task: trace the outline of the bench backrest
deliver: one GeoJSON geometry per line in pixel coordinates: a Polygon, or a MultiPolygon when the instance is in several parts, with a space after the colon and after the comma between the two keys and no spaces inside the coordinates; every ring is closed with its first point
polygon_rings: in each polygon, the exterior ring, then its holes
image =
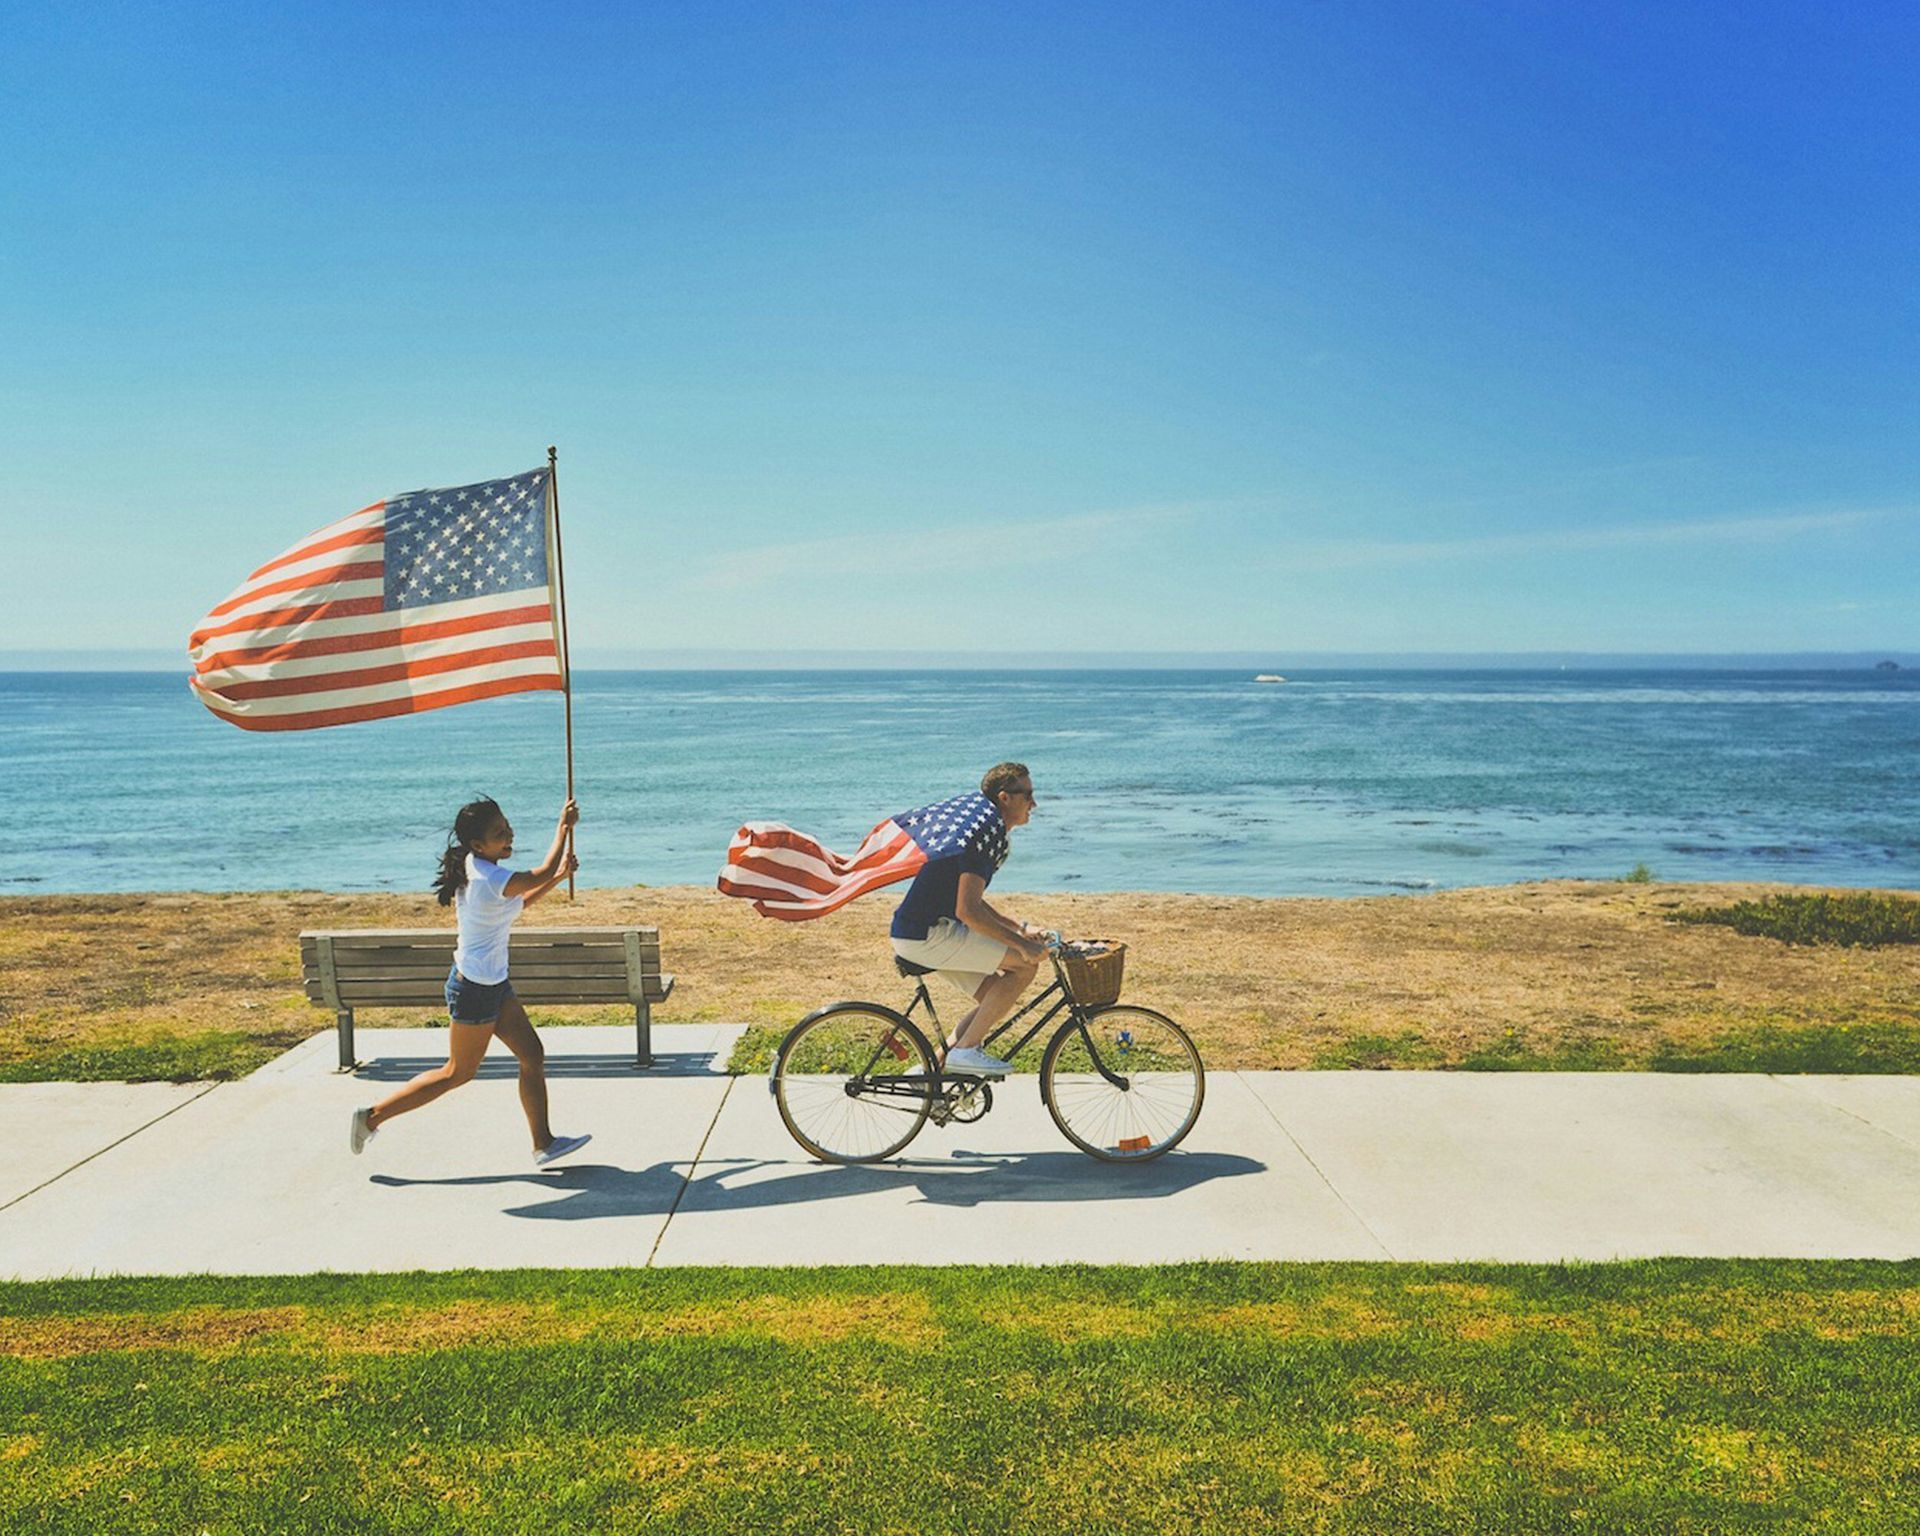
{"type": "MultiPolygon", "coordinates": [[[[441,1003],[457,937],[453,930],[310,930],[299,935],[307,998],[336,1010],[441,1003]]],[[[509,939],[510,975],[517,997],[532,1003],[650,1002],[663,998],[657,927],[531,928],[515,928],[509,939]]]]}

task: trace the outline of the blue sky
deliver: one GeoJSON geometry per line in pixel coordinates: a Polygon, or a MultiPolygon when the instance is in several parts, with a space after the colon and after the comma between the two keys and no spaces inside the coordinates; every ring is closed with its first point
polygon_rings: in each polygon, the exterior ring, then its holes
{"type": "Polygon", "coordinates": [[[582,653],[695,646],[1084,650],[1911,650],[1920,647],[1920,363],[1914,350],[1920,219],[1913,11],[1896,5],[702,5],[51,6],[12,15],[0,61],[0,537],[37,557],[0,562],[0,649],[70,645],[182,649],[191,625],[248,570],[312,528],[385,494],[530,469],[559,443],[575,648],[582,653]]]}

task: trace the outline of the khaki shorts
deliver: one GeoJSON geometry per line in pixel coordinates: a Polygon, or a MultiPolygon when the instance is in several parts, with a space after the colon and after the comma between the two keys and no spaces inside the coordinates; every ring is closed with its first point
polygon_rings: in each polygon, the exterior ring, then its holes
{"type": "Polygon", "coordinates": [[[982,984],[1016,958],[1004,943],[973,931],[953,917],[938,920],[924,939],[892,938],[892,946],[897,956],[918,965],[930,967],[934,973],[975,999],[982,984]]]}

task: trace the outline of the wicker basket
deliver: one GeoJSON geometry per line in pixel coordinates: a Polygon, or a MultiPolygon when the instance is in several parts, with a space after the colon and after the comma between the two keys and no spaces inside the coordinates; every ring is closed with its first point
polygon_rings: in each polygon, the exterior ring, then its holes
{"type": "Polygon", "coordinates": [[[1060,958],[1074,999],[1084,1006],[1103,1006],[1116,1002],[1121,994],[1126,946],[1120,941],[1097,939],[1069,941],[1061,950],[1060,958]]]}

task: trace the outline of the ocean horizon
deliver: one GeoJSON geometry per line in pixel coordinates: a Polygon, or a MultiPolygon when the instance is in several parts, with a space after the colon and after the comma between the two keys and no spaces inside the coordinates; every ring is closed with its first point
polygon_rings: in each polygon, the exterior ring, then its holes
{"type": "MultiPolygon", "coordinates": [[[[930,668],[965,671],[1267,671],[1345,669],[1398,671],[1457,670],[1529,671],[1572,670],[1789,671],[1920,670],[1920,652],[1897,649],[1881,651],[1788,652],[1424,651],[1401,652],[1307,651],[1282,647],[1269,651],[1070,651],[789,649],[776,653],[720,647],[636,648],[582,646],[574,652],[575,676],[591,672],[658,671],[883,671],[930,668]]],[[[182,672],[182,652],[139,646],[135,648],[0,649],[0,674],[44,672],[182,672]]]]}
{"type": "MultiPolygon", "coordinates": [[[[1164,891],[1276,896],[1411,892],[1549,878],[1617,878],[1642,865],[1661,878],[1920,888],[1920,673],[1903,671],[1590,671],[1302,670],[1269,684],[1244,671],[921,672],[604,672],[577,670],[573,692],[582,884],[710,884],[741,821],[784,820],[848,851],[883,817],[972,787],[991,762],[1016,757],[1033,769],[1040,811],[1019,834],[996,890],[1164,891]]],[[[529,694],[315,733],[245,733],[216,720],[192,699],[182,673],[0,673],[0,815],[11,833],[0,853],[0,893],[424,889],[456,806],[477,793],[499,798],[519,830],[518,862],[537,861],[566,784],[560,695],[529,694]]]]}

